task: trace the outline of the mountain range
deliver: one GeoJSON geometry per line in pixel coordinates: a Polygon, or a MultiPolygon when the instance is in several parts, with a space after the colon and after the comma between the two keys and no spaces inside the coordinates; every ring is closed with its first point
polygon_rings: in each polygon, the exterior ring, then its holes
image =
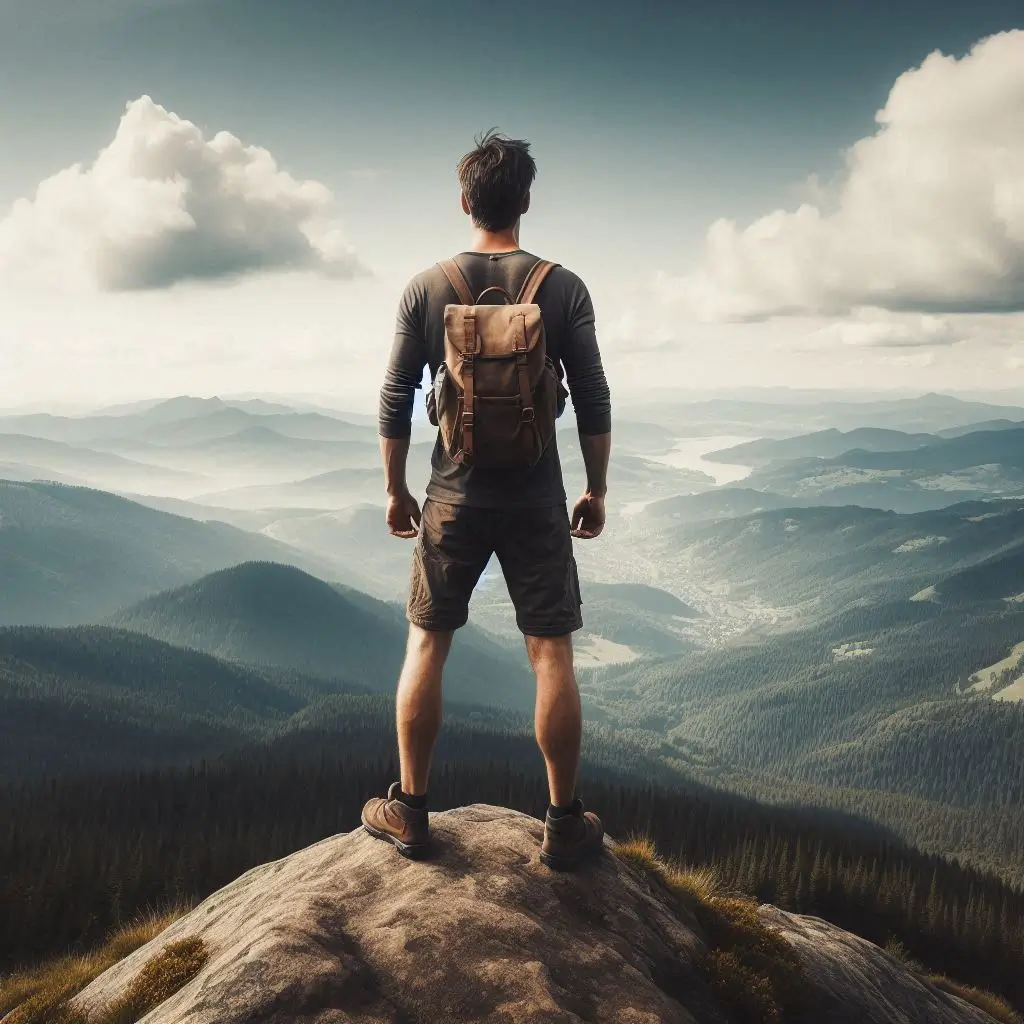
{"type": "Polygon", "coordinates": [[[106,492],[54,484],[0,481],[0,624],[63,625],[97,622],[120,608],[166,588],[188,583],[211,571],[255,558],[287,562],[333,578],[356,583],[360,574],[328,559],[318,558],[257,533],[247,532],[219,522],[205,522],[157,511],[106,492]]]}
{"type": "MultiPolygon", "coordinates": [[[[1006,867],[1010,839],[1022,834],[1019,756],[1018,645],[1024,643],[1024,497],[1024,430],[1006,409],[927,396],[912,401],[837,403],[821,431],[795,436],[787,417],[807,428],[828,410],[813,401],[769,416],[764,402],[697,403],[704,429],[725,430],[729,417],[764,415],[756,442],[708,453],[708,462],[755,467],[742,482],[720,488],[689,459],[703,449],[682,442],[687,425],[650,407],[625,417],[616,438],[609,523],[599,542],[574,545],[582,579],[585,627],[575,638],[588,727],[637,745],[654,764],[754,796],[844,808],[880,821],[927,847],[1006,867]]],[[[360,721],[362,704],[393,692],[405,641],[404,600],[412,545],[387,536],[373,424],[267,402],[178,399],[94,416],[6,418],[9,466],[45,471],[54,460],[71,480],[118,471],[126,484],[154,485],[137,500],[76,486],[22,481],[0,482],[0,625],[11,625],[2,665],[21,757],[36,720],[36,765],[70,765],[77,723],[100,744],[93,765],[117,750],[175,758],[263,737],[302,736],[360,721]],[[211,677],[210,705],[192,699],[204,672],[211,677]]],[[[470,627],[459,632],[445,683],[448,703],[530,714],[534,693],[498,566],[491,565],[473,597],[470,627]]],[[[583,485],[583,467],[570,422],[559,432],[569,494],[583,485]]],[[[425,470],[429,443],[416,437],[415,464],[425,470]]]]}
{"type": "Polygon", "coordinates": [[[801,458],[768,464],[754,471],[744,483],[746,487],[792,497],[805,504],[834,505],[852,504],[910,512],[942,507],[973,498],[1024,494],[1024,427],[1003,430],[974,432],[905,449],[878,451],[854,449],[832,458],[801,458]]]}
{"type": "Polygon", "coordinates": [[[681,521],[655,504],[637,515],[634,543],[639,553],[679,583],[698,581],[733,600],[754,600],[781,608],[796,607],[804,615],[823,610],[832,612],[871,600],[906,600],[923,587],[939,583],[943,577],[1017,552],[1024,541],[1024,499],[970,502],[928,512],[905,514],[857,506],[774,509],[710,521],[681,521]]]}
{"type": "Polygon", "coordinates": [[[269,427],[279,434],[310,440],[374,440],[375,431],[371,427],[321,413],[297,412],[288,406],[265,403],[235,403],[214,399],[181,397],[138,408],[134,407],[118,413],[109,412],[75,417],[41,413],[0,417],[0,432],[23,434],[51,440],[87,446],[116,441],[173,445],[215,440],[255,427],[269,427]]]}
{"type": "Polygon", "coordinates": [[[648,398],[627,403],[624,414],[629,418],[654,422],[671,429],[678,436],[704,436],[734,434],[761,437],[785,437],[813,430],[832,428],[844,431],[869,427],[917,433],[931,433],[999,419],[1021,422],[1024,418],[1023,407],[960,399],[949,395],[931,393],[907,398],[873,398],[842,400],[819,393],[799,402],[784,391],[771,399],[745,398],[716,398],[696,401],[692,395],[674,395],[670,389],[652,389],[648,398]]]}

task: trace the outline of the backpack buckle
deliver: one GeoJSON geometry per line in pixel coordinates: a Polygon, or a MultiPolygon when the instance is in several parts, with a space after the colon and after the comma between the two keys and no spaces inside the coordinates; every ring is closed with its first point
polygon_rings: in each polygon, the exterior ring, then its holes
{"type": "Polygon", "coordinates": [[[533,406],[528,406],[522,410],[522,415],[521,419],[523,423],[531,423],[535,421],[535,410],[533,406]]]}

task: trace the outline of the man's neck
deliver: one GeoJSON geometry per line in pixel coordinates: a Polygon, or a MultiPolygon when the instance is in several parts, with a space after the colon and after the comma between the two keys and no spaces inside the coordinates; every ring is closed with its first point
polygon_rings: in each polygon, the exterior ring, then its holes
{"type": "Polygon", "coordinates": [[[495,232],[478,229],[474,233],[471,245],[471,251],[486,253],[510,252],[519,249],[519,228],[518,222],[510,228],[495,232]]]}

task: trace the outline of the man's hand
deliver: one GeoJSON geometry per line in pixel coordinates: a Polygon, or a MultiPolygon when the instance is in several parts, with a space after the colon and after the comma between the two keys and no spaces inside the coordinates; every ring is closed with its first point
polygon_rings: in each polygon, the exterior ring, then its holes
{"type": "Polygon", "coordinates": [[[408,490],[389,496],[386,509],[386,521],[391,535],[405,539],[412,539],[417,537],[421,516],[420,507],[414,496],[408,490]]]}
{"type": "Polygon", "coordinates": [[[586,493],[575,504],[570,518],[571,536],[582,539],[592,539],[597,537],[603,530],[605,523],[605,499],[586,493]]]}

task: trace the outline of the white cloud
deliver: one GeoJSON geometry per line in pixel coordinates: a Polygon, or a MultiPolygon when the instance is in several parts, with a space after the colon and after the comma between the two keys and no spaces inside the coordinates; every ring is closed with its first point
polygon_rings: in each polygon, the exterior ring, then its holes
{"type": "Polygon", "coordinates": [[[793,212],[775,210],[742,229],[722,218],[709,227],[704,263],[694,275],[665,283],[666,291],[703,320],[743,320],[798,313],[840,315],[859,305],[933,313],[1024,310],[1024,30],[1014,30],[985,38],[960,60],[935,52],[895,81],[884,108],[876,114],[877,133],[855,143],[846,153],[846,170],[834,209],[805,202],[793,212]]]}
{"type": "Polygon", "coordinates": [[[109,292],[163,288],[188,279],[218,279],[266,270],[301,269],[347,278],[365,272],[342,234],[332,193],[320,182],[298,180],[279,168],[267,149],[247,145],[223,130],[207,140],[197,126],[144,97],[128,104],[114,138],[87,169],[78,163],[41,182],[33,200],[19,200],[0,224],[0,269],[6,277],[50,283],[71,279],[109,292]]]}
{"type": "Polygon", "coordinates": [[[862,308],[854,311],[853,318],[832,322],[811,335],[811,343],[838,344],[875,348],[906,349],[927,346],[945,346],[955,344],[965,339],[966,335],[962,325],[957,325],[949,318],[926,314],[894,314],[881,309],[862,308]]]}

